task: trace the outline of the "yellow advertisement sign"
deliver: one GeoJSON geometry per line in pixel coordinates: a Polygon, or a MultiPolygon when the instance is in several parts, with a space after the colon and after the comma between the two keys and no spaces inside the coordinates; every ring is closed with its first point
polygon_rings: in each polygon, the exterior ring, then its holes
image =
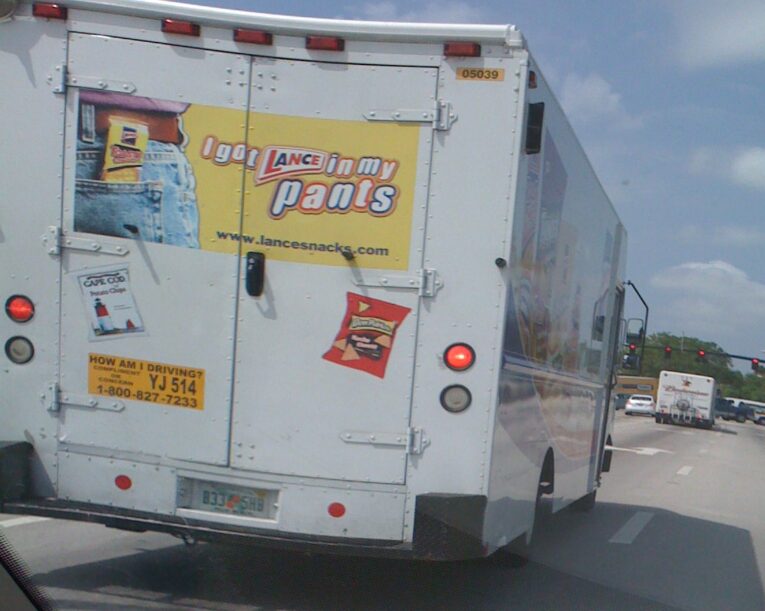
{"type": "Polygon", "coordinates": [[[198,410],[204,409],[205,370],[103,354],[90,353],[88,363],[88,394],[188,408],[198,410]]]}
{"type": "Polygon", "coordinates": [[[420,129],[419,125],[285,116],[91,91],[80,98],[77,180],[74,207],[74,230],[238,255],[241,249],[265,252],[269,258],[292,262],[345,266],[351,254],[359,267],[408,270],[420,129]]]}

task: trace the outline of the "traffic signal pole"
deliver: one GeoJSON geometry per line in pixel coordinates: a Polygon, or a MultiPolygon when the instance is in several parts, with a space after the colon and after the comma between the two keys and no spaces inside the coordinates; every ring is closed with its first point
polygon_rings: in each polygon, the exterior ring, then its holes
{"type": "Polygon", "coordinates": [[[645,316],[643,324],[643,331],[641,343],[640,355],[638,361],[638,376],[642,375],[643,358],[648,327],[649,308],[636,286],[631,281],[627,280],[624,284],[628,285],[633,289],[645,308],[645,316]]]}

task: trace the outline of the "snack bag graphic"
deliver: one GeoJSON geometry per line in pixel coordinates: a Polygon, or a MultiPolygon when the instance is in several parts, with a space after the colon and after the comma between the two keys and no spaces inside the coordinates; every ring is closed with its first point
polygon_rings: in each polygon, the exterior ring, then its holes
{"type": "Polygon", "coordinates": [[[331,348],[323,355],[324,359],[334,363],[369,373],[383,379],[389,356],[398,329],[410,311],[410,308],[348,292],[347,297],[347,310],[340,329],[331,348]]]}

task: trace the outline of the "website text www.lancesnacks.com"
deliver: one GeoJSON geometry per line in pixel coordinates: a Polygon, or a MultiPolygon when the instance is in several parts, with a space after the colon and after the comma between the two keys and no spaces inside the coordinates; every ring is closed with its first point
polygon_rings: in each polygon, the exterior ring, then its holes
{"type": "Polygon", "coordinates": [[[366,255],[384,257],[389,256],[389,248],[370,246],[354,246],[332,242],[312,242],[270,238],[262,234],[258,237],[231,232],[217,231],[217,239],[239,242],[256,245],[304,251],[350,253],[356,255],[366,255]]]}

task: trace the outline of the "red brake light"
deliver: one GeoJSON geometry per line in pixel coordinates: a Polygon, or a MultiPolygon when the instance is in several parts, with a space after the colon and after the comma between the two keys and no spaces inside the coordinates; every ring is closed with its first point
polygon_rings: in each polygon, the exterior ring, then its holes
{"type": "Polygon", "coordinates": [[[21,295],[12,295],[6,302],[5,307],[7,315],[14,321],[21,323],[31,320],[34,315],[35,310],[34,305],[30,299],[21,295]]]}
{"type": "Polygon", "coordinates": [[[250,30],[242,28],[238,28],[234,30],[233,40],[237,42],[241,42],[262,45],[273,45],[273,36],[271,33],[257,30],[250,30]]]}
{"type": "Polygon", "coordinates": [[[481,53],[481,48],[480,44],[472,42],[445,42],[443,52],[445,57],[480,57],[481,53]]]}
{"type": "Polygon", "coordinates": [[[174,19],[162,19],[162,31],[165,33],[170,33],[197,37],[200,36],[201,30],[200,25],[192,22],[176,20],[174,19]]]}
{"type": "Polygon", "coordinates": [[[457,343],[448,347],[444,353],[443,359],[446,365],[451,369],[457,371],[462,371],[466,370],[472,366],[475,360],[475,352],[469,344],[457,343]]]}
{"type": "Polygon", "coordinates": [[[336,502],[332,502],[328,507],[328,512],[331,517],[335,518],[339,518],[343,516],[346,512],[346,508],[342,503],[336,502]]]}
{"type": "Polygon", "coordinates": [[[115,485],[121,490],[126,491],[132,487],[132,481],[129,476],[123,475],[118,475],[115,479],[115,485]]]}
{"type": "Polygon", "coordinates": [[[35,3],[33,6],[33,15],[36,17],[54,19],[66,20],[68,16],[67,8],[58,4],[50,3],[35,3]]]}
{"type": "Polygon", "coordinates": [[[308,36],[306,39],[306,48],[313,50],[336,51],[344,51],[344,39],[336,37],[308,36]]]}

